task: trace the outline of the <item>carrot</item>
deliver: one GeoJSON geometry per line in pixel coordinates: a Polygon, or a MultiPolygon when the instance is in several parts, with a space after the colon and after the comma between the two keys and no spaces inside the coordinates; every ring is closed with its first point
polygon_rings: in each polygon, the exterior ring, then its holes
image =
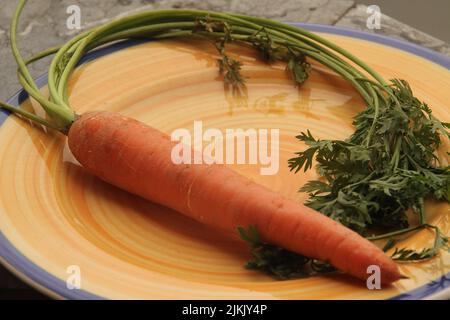
{"type": "Polygon", "coordinates": [[[255,225],[264,240],[309,257],[327,261],[337,268],[360,279],[368,278],[367,268],[371,265],[379,265],[381,272],[381,282],[387,284],[399,279],[400,275],[396,264],[379,249],[374,244],[329,218],[303,205],[285,198],[279,194],[253,182],[223,165],[175,165],[171,160],[171,151],[175,144],[169,136],[136,120],[115,113],[101,112],[84,114],[72,126],[68,135],[69,147],[76,159],[89,171],[105,181],[144,198],[171,208],[206,225],[234,232],[238,226],[255,225]]]}

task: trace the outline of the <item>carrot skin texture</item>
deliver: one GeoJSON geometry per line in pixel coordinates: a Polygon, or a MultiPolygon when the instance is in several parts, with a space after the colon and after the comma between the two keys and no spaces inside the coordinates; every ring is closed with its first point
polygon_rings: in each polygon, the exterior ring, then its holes
{"type": "Polygon", "coordinates": [[[309,257],[327,261],[344,272],[363,280],[368,278],[367,268],[372,264],[381,267],[381,284],[389,284],[401,278],[397,265],[376,246],[356,233],[325,216],[311,209],[251,181],[223,165],[177,165],[171,161],[171,152],[176,143],[171,141],[169,136],[140,122],[116,113],[104,112],[96,112],[83,115],[72,125],[68,135],[68,141],[71,152],[84,168],[106,182],[151,201],[171,208],[204,224],[234,232],[238,226],[255,225],[264,240],[309,257]]]}

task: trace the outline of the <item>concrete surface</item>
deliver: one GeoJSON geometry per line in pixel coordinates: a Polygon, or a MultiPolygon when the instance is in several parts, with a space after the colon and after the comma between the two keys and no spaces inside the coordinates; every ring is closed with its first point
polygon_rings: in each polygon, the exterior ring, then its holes
{"type": "MultiPolygon", "coordinates": [[[[29,2],[25,10],[20,27],[19,44],[24,56],[28,57],[43,49],[60,44],[67,40],[76,33],[66,28],[67,7],[72,4],[78,4],[81,8],[83,29],[87,29],[117,16],[144,9],[179,8],[196,8],[220,11],[230,11],[267,17],[284,21],[296,21],[336,25],[369,31],[366,26],[366,21],[368,16],[365,5],[355,5],[354,0],[202,0],[198,1],[164,0],[77,0],[34,0],[29,2]]],[[[5,99],[21,88],[15,77],[15,63],[10,53],[9,40],[9,24],[16,5],[16,1],[0,0],[0,99],[5,99]]],[[[414,42],[445,54],[450,55],[450,46],[444,42],[386,16],[381,18],[381,29],[374,32],[392,36],[414,42]]],[[[37,76],[47,70],[48,59],[31,67],[32,73],[37,76]]]]}
{"type": "Polygon", "coordinates": [[[449,17],[450,9],[450,1],[446,0],[430,0],[428,1],[420,0],[356,0],[356,3],[368,5],[378,5],[383,13],[396,18],[397,20],[414,27],[433,36],[450,43],[450,21],[449,17]]]}
{"type": "MultiPolygon", "coordinates": [[[[450,46],[445,42],[429,35],[421,31],[411,27],[397,20],[385,15],[383,15],[381,19],[381,30],[370,31],[415,43],[439,52],[446,55],[450,56],[450,46]]],[[[367,12],[366,13],[367,7],[364,5],[357,5],[346,13],[335,25],[339,26],[368,31],[366,26],[367,12]]]]}

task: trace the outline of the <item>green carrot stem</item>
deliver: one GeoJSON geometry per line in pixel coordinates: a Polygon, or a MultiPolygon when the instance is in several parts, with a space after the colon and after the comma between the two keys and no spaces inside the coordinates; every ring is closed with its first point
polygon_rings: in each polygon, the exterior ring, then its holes
{"type": "Polygon", "coordinates": [[[45,126],[56,130],[60,130],[61,128],[48,121],[45,119],[34,114],[24,110],[19,107],[15,107],[9,104],[0,101],[0,107],[9,111],[15,114],[17,114],[23,117],[24,118],[34,122],[45,126]]]}

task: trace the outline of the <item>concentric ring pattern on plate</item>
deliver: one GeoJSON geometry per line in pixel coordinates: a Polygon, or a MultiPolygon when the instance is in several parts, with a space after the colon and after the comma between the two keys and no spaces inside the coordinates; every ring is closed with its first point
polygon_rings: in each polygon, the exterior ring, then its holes
{"type": "MultiPolygon", "coordinates": [[[[364,285],[345,276],[318,277],[280,282],[242,267],[249,255],[248,248],[236,236],[207,228],[172,211],[135,197],[102,182],[86,173],[73,159],[62,136],[45,132],[13,117],[9,117],[0,128],[0,230],[6,240],[32,264],[62,283],[69,277],[68,268],[74,266],[80,267],[82,292],[108,298],[151,298],[155,299],[217,298],[222,299],[389,298],[426,284],[450,271],[450,255],[446,253],[429,262],[413,265],[401,265],[402,271],[411,278],[379,291],[368,291],[364,285]]],[[[273,176],[260,176],[258,166],[237,165],[232,168],[256,181],[299,201],[304,201],[307,196],[297,193],[299,186],[316,175],[312,172],[295,175],[288,171],[286,163],[293,153],[303,148],[293,137],[307,128],[320,138],[344,138],[352,132],[351,117],[363,108],[362,100],[343,80],[319,66],[305,85],[299,89],[295,88],[280,64],[269,66],[259,61],[251,49],[230,47],[230,51],[245,63],[243,74],[247,77],[248,95],[236,98],[225,88],[217,73],[215,50],[205,42],[165,41],[144,43],[128,47],[85,64],[76,71],[70,83],[71,105],[80,113],[92,110],[116,111],[140,120],[168,133],[178,128],[193,129],[194,120],[202,120],[205,128],[280,129],[280,172],[273,176]]],[[[449,122],[450,73],[444,68],[421,58],[393,48],[347,37],[326,35],[330,39],[361,57],[384,76],[404,78],[409,81],[418,97],[427,101],[439,119],[449,122]]],[[[450,226],[448,204],[428,203],[430,217],[448,234],[450,226]]],[[[431,242],[431,235],[424,231],[408,239],[404,244],[420,247],[431,242]]],[[[72,290],[63,290],[59,295],[66,297],[78,297],[72,290]]],[[[27,101],[23,106],[39,111],[38,106],[27,101]]],[[[39,283],[31,273],[26,276],[39,283]]]]}

